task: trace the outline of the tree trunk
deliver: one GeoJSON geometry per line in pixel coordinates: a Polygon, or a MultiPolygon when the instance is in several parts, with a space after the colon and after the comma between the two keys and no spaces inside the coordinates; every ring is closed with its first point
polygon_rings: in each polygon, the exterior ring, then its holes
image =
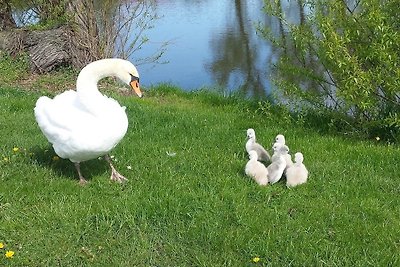
{"type": "Polygon", "coordinates": [[[93,0],[74,0],[68,2],[66,9],[68,14],[72,17],[71,21],[73,21],[72,28],[72,33],[70,41],[70,46],[72,58],[71,59],[74,66],[81,68],[90,62],[101,58],[99,46],[99,39],[93,0]]]}
{"type": "MultiPolygon", "coordinates": [[[[22,52],[28,52],[32,72],[42,73],[50,71],[62,65],[69,65],[75,68],[80,69],[89,63],[100,58],[101,56],[95,12],[92,0],[78,0],[68,1],[65,7],[65,13],[71,18],[69,25],[65,25],[55,29],[45,30],[29,30],[17,29],[14,21],[11,15],[11,9],[6,0],[0,0],[0,26],[4,26],[0,31],[0,49],[7,52],[12,55],[22,52]]],[[[48,1],[49,8],[57,4],[59,0],[48,1]]]]}
{"type": "Polygon", "coordinates": [[[11,8],[9,4],[9,1],[4,0],[0,0],[0,31],[7,30],[7,29],[16,28],[16,24],[12,16],[11,8]]]}

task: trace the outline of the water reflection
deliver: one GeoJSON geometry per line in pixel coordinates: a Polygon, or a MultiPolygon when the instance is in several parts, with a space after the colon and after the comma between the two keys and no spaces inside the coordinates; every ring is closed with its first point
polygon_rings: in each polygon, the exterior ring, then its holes
{"type": "Polygon", "coordinates": [[[229,11],[226,15],[226,34],[215,33],[211,39],[211,44],[213,56],[213,61],[206,67],[218,84],[226,88],[239,88],[247,94],[258,97],[266,96],[268,83],[266,70],[267,68],[261,57],[264,48],[258,41],[259,37],[255,35],[255,27],[254,22],[249,18],[254,14],[254,10],[249,9],[249,3],[254,9],[254,4],[249,1],[235,0],[230,3],[229,11]]]}
{"type": "Polygon", "coordinates": [[[154,23],[154,28],[147,33],[151,43],[138,52],[132,59],[145,56],[150,51],[156,49],[156,45],[162,42],[169,41],[169,45],[164,57],[168,64],[151,66],[139,66],[144,85],[155,84],[162,82],[170,82],[179,86],[186,90],[195,90],[204,86],[221,88],[225,91],[231,91],[239,89],[250,95],[261,97],[265,96],[270,89],[269,75],[271,63],[275,57],[268,43],[256,34],[256,24],[261,21],[267,21],[268,19],[262,10],[263,0],[247,0],[191,1],[179,0],[164,1],[158,0],[157,5],[157,13],[163,17],[154,23]]]}

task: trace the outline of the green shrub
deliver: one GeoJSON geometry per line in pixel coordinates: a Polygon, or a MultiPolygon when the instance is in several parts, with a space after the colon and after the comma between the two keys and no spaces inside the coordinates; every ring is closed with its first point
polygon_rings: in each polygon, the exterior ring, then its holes
{"type": "Polygon", "coordinates": [[[287,100],[294,107],[318,109],[319,112],[325,110],[330,114],[337,114],[338,121],[345,120],[345,125],[350,125],[357,132],[371,136],[380,135],[397,141],[399,137],[400,121],[398,114],[400,107],[400,22],[398,18],[398,5],[396,0],[381,1],[375,0],[364,0],[358,1],[353,6],[343,1],[313,0],[309,1],[300,1],[299,15],[300,21],[292,23],[286,18],[279,1],[265,1],[266,5],[265,12],[279,19],[280,33],[276,34],[264,24],[260,29],[266,39],[270,40],[273,45],[281,51],[281,56],[275,67],[274,78],[283,98],[287,100]]]}

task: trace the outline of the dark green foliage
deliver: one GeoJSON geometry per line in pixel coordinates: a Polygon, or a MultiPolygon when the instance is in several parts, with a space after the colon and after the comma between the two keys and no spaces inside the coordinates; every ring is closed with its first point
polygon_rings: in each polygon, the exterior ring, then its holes
{"type": "Polygon", "coordinates": [[[29,26],[33,29],[49,29],[58,27],[67,23],[68,19],[68,16],[66,12],[66,8],[68,4],[68,1],[62,0],[37,0],[27,1],[15,0],[11,0],[10,3],[14,11],[14,15],[18,17],[18,21],[23,25],[20,26],[29,26]],[[29,10],[29,12],[25,11],[29,10]]]}
{"type": "MultiPolygon", "coordinates": [[[[399,141],[400,121],[398,114],[400,107],[400,23],[398,19],[399,6],[396,0],[381,1],[377,0],[364,0],[351,4],[341,1],[313,0],[315,1],[300,1],[300,22],[292,23],[286,20],[278,0],[273,3],[266,1],[266,11],[280,20],[281,30],[279,36],[268,29],[261,29],[265,37],[281,50],[281,60],[276,64],[275,80],[283,94],[283,98],[288,99],[293,107],[310,108],[321,111],[328,110],[330,114],[335,116],[336,121],[344,120],[343,125],[349,125],[355,132],[368,136],[380,135],[395,141],[399,141]]],[[[346,132],[350,128],[345,126],[346,132]]]]}

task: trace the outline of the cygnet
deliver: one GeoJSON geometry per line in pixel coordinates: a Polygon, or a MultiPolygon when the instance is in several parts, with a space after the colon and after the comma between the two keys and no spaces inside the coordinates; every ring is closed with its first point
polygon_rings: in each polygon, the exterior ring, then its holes
{"type": "MultiPolygon", "coordinates": [[[[275,161],[279,158],[279,154],[278,152],[284,145],[287,149],[289,153],[289,148],[285,145],[281,143],[276,142],[272,147],[273,153],[272,157],[271,158],[271,162],[275,161]]],[[[290,153],[289,155],[287,152],[284,156],[286,163],[286,169],[292,165],[294,165],[293,164],[290,153]]]]}
{"type": "MultiPolygon", "coordinates": [[[[274,144],[276,143],[284,145],[286,145],[286,143],[284,135],[280,134],[278,134],[275,139],[275,143],[274,144]]],[[[291,157],[289,154],[287,158],[288,159],[287,162],[287,164],[293,164],[292,160],[291,162],[291,157]]]]}
{"type": "Polygon", "coordinates": [[[267,167],[268,173],[268,180],[271,184],[275,183],[280,180],[286,167],[286,162],[285,157],[289,154],[287,154],[289,150],[287,146],[282,144],[278,144],[275,146],[275,150],[276,150],[272,158],[272,163],[267,167]]]}
{"type": "Polygon", "coordinates": [[[302,184],[306,182],[308,177],[308,171],[304,164],[303,165],[303,160],[304,158],[302,153],[299,152],[295,154],[295,163],[290,167],[286,170],[286,172],[287,184],[286,182],[287,187],[293,187],[302,184]]]}
{"type": "Polygon", "coordinates": [[[256,142],[256,137],[254,129],[251,128],[247,130],[247,136],[248,140],[246,143],[246,150],[249,154],[252,150],[256,151],[258,158],[257,156],[257,160],[264,161],[270,161],[271,155],[270,157],[269,153],[263,148],[264,147],[256,142]]]}
{"type": "Polygon", "coordinates": [[[249,156],[250,160],[247,163],[245,167],[245,171],[246,175],[247,175],[253,179],[260,185],[267,185],[268,183],[268,171],[266,167],[263,164],[257,160],[258,156],[256,151],[252,150],[249,152],[249,156]]]}
{"type": "Polygon", "coordinates": [[[285,145],[285,139],[284,135],[280,134],[278,134],[275,139],[275,143],[279,143],[285,145]]]}

